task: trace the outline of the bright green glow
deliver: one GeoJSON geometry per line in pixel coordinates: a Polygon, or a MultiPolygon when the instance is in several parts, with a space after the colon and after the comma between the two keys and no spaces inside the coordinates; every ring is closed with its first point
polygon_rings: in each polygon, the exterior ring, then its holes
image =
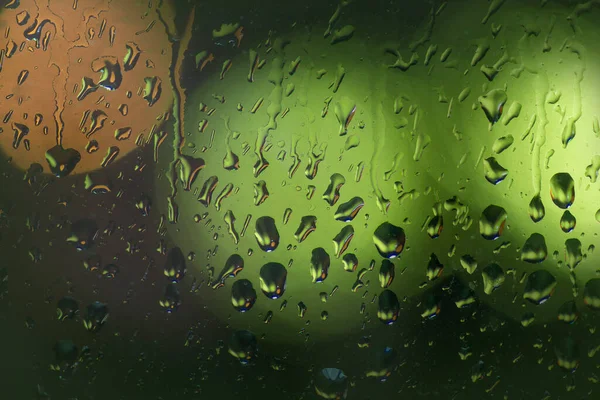
{"type": "MultiPolygon", "coordinates": [[[[259,49],[260,57],[268,60],[264,68],[255,72],[253,84],[248,82],[248,57],[239,55],[223,80],[205,74],[206,83],[188,98],[185,126],[194,127],[204,118],[209,121],[204,133],[194,132],[185,140],[197,150],[207,145],[206,153],[195,152],[207,162],[194,185],[197,189],[213,174],[220,179],[211,204],[206,210],[192,193],[179,193],[180,222],[168,231],[172,239],[185,250],[203,254],[218,245],[218,253],[207,262],[218,271],[233,252],[241,254],[248,266],[239,276],[258,284],[260,267],[270,261],[293,265],[288,271],[286,294],[279,300],[269,300],[261,292],[251,312],[236,314],[231,305],[231,283],[205,295],[212,311],[224,319],[231,315],[230,325],[266,333],[274,341],[304,340],[302,336],[274,334],[283,331],[298,332],[310,318],[310,336],[316,339],[357,332],[365,316],[358,311],[364,302],[373,323],[377,323],[377,303],[370,300],[381,291],[376,282],[381,259],[372,241],[372,232],[385,220],[402,227],[406,233],[406,246],[400,258],[394,261],[397,271],[407,270],[389,287],[401,298],[422,295],[428,257],[433,251],[445,266],[444,275],[455,271],[474,288],[476,297],[520,321],[524,311],[520,301],[513,302],[512,280],[487,296],[481,270],[494,261],[506,271],[513,268],[516,279],[532,268],[516,258],[526,238],[536,231],[543,234],[550,254],[558,250],[558,258],[550,257],[538,266],[550,270],[557,279],[556,293],[543,307],[535,309],[535,324],[557,319],[559,305],[573,297],[567,268],[557,268],[567,238],[580,234],[584,249],[593,242],[599,226],[594,220],[600,197],[597,185],[589,185],[584,173],[600,145],[591,128],[600,105],[595,88],[600,87],[600,76],[588,72],[600,66],[600,53],[593,52],[595,43],[591,37],[580,35],[561,49],[564,39],[574,36],[571,27],[561,19],[547,37],[548,28],[541,21],[542,34],[526,36],[521,25],[534,29],[530,21],[513,19],[516,12],[550,23],[553,12],[567,13],[554,3],[534,10],[514,2],[499,10],[489,21],[504,26],[493,40],[490,24],[481,24],[481,14],[458,9],[461,4],[449,4],[437,21],[430,41],[415,50],[421,57],[406,71],[387,67],[397,60],[384,52],[385,47],[398,48],[404,60],[414,59],[404,40],[394,43],[371,27],[359,27],[351,40],[333,46],[316,36],[309,43],[303,31],[292,32],[285,53],[283,88],[293,82],[295,91],[281,100],[281,110],[290,109],[286,115],[276,117],[277,126],[268,134],[264,156],[270,164],[258,177],[254,177],[255,149],[270,122],[269,113],[279,109],[271,80],[279,77],[270,68],[276,56],[259,49]],[[357,273],[344,271],[342,260],[335,258],[332,240],[345,223],[333,219],[337,206],[355,196],[363,197],[365,204],[351,224],[356,232],[347,252],[358,255],[358,272],[376,259],[375,268],[361,279],[371,285],[352,293],[357,273]],[[576,200],[570,210],[577,218],[577,227],[569,236],[560,231],[559,222],[562,212],[549,198],[549,178],[559,172],[568,172],[576,181],[576,200]],[[432,217],[435,204],[457,196],[466,207],[473,222],[454,225],[455,212],[443,211],[444,226],[439,238],[432,240],[422,228],[423,221],[432,217]],[[508,211],[507,224],[499,240],[483,241],[478,231],[480,213],[492,203],[508,211]],[[282,241],[274,253],[261,252],[253,235],[254,221],[265,214],[274,217],[282,241]],[[508,99],[500,119],[492,128],[476,99],[494,89],[505,89],[508,99]],[[332,258],[328,278],[321,284],[312,284],[309,269],[312,249],[323,246],[332,258]],[[482,159],[493,156],[509,172],[507,178],[495,186],[485,180],[482,159]],[[247,214],[254,216],[246,233],[235,246],[222,221],[227,210],[234,212],[238,233],[247,214]],[[343,98],[345,105],[354,102],[357,106],[346,136],[339,136],[340,125],[333,106],[343,98]],[[331,207],[321,198],[334,172],[346,177],[339,202],[331,207]],[[313,150],[326,143],[326,153],[315,178],[310,181],[304,174],[313,150]],[[293,238],[302,216],[315,215],[317,228],[299,245],[293,238]],[[528,202],[539,193],[547,211],[543,220],[535,225],[528,216],[528,202]],[[308,310],[303,320],[292,312],[277,312],[282,301],[289,298],[306,303],[308,310]],[[229,147],[225,138],[229,129],[241,134],[228,140],[231,150],[240,158],[238,171],[226,171],[222,166],[229,147]],[[265,179],[270,195],[262,205],[254,206],[254,184],[265,179]],[[199,228],[191,217],[206,212],[220,231],[199,228]],[[461,267],[459,258],[467,253],[473,256],[480,268],[470,274],[461,267]],[[515,142],[500,154],[493,154],[495,139],[512,135],[515,142]],[[230,182],[236,187],[217,212],[215,196],[230,182]],[[302,163],[291,180],[287,174],[293,163],[294,138],[299,138],[297,150],[302,163]],[[576,135],[564,149],[562,140],[565,123],[575,122],[576,135]],[[476,66],[470,66],[478,44],[489,43],[490,49],[476,66]],[[347,73],[336,94],[329,88],[341,64],[347,73]],[[502,64],[491,83],[481,71],[482,66],[491,67],[502,64]],[[439,48],[426,67],[423,59],[430,43],[439,48]],[[521,104],[519,116],[504,124],[514,102],[521,104]],[[196,111],[200,102],[218,110],[212,116],[196,111]],[[299,54],[302,62],[292,76],[287,69],[299,54]],[[318,293],[330,293],[337,284],[340,289],[323,304],[318,293]],[[271,323],[264,326],[262,317],[270,310],[276,311],[271,323]],[[294,211],[287,226],[281,221],[287,207],[294,211]],[[249,111],[261,96],[265,102],[254,115],[249,111]],[[359,183],[355,178],[360,162],[366,168],[359,183]],[[305,196],[309,185],[317,187],[311,201],[305,196]],[[439,59],[448,47],[453,49],[445,63],[439,59]],[[360,142],[358,146],[344,152],[347,141],[360,142]],[[324,309],[330,314],[326,323],[317,318],[324,309]],[[333,96],[326,117],[322,117],[329,96],[333,96]],[[319,80],[316,72],[323,69],[328,72],[319,80]],[[447,254],[454,243],[456,250],[451,259],[447,254]],[[218,241],[211,240],[213,232],[220,232],[218,241]],[[502,243],[509,241],[511,245],[497,251],[502,243]],[[222,96],[227,100],[221,105],[215,97],[222,96]],[[543,53],[545,41],[553,48],[543,53]],[[297,250],[286,250],[287,245],[297,245],[297,250]],[[253,256],[246,256],[248,247],[254,250],[253,256]],[[462,102],[458,94],[467,94],[462,102]]],[[[578,268],[576,277],[580,287],[595,274],[595,268],[578,268]]],[[[159,153],[162,170],[173,158],[166,142],[159,153]]],[[[578,19],[583,32],[595,30],[590,21],[578,19]]],[[[159,180],[157,193],[166,193],[165,177],[159,180]]],[[[207,261],[200,257],[193,268],[203,270],[207,261]]],[[[598,255],[590,253],[585,264],[598,263],[598,255]]],[[[182,151],[190,156],[194,150],[190,146],[182,151]]],[[[166,211],[165,198],[157,199],[166,211]]],[[[413,37],[420,38],[424,33],[420,29],[413,37]]]]}

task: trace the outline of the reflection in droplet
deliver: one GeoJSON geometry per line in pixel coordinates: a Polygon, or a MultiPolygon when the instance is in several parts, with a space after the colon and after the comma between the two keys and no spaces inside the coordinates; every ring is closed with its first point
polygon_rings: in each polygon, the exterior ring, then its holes
{"type": "Polygon", "coordinates": [[[381,264],[379,272],[379,280],[380,286],[384,289],[388,288],[392,283],[394,279],[395,275],[395,265],[388,259],[384,259],[381,264]]]}
{"type": "Polygon", "coordinates": [[[342,259],[345,272],[346,271],[351,272],[355,272],[357,268],[358,264],[358,259],[356,255],[352,253],[345,253],[342,259]]]}
{"type": "Polygon", "coordinates": [[[390,325],[394,323],[398,318],[400,309],[400,305],[397,296],[393,291],[386,289],[379,295],[378,302],[378,306],[377,315],[380,320],[384,323],[390,325]]]}
{"type": "Polygon", "coordinates": [[[159,100],[162,93],[162,81],[159,77],[153,76],[155,77],[147,77],[144,79],[145,85],[143,98],[147,101],[149,106],[152,107],[159,100]]]}
{"type": "Polygon", "coordinates": [[[330,265],[330,256],[323,248],[319,247],[312,250],[312,253],[310,263],[310,271],[312,278],[312,283],[321,283],[327,278],[330,265]]]}
{"type": "Polygon", "coordinates": [[[113,91],[119,88],[122,82],[122,74],[120,65],[118,61],[115,57],[104,56],[93,60],[91,64],[91,69],[95,72],[101,73],[101,76],[96,86],[102,87],[107,90],[113,91]]]}
{"type": "Polygon", "coordinates": [[[274,262],[270,262],[262,266],[260,273],[260,285],[261,289],[266,296],[271,299],[279,299],[284,293],[286,288],[287,272],[286,268],[282,264],[274,262]]]}
{"type": "Polygon", "coordinates": [[[50,169],[53,175],[59,178],[69,175],[75,168],[81,159],[80,153],[76,150],[71,148],[65,149],[61,146],[58,145],[51,148],[46,152],[45,157],[48,163],[50,169]]]}
{"type": "Polygon", "coordinates": [[[349,222],[353,220],[362,208],[364,205],[364,200],[360,197],[356,196],[346,202],[339,205],[334,217],[337,221],[349,222]]]}
{"type": "Polygon", "coordinates": [[[232,304],[237,311],[242,312],[246,312],[250,310],[253,306],[256,301],[257,297],[256,291],[253,287],[252,283],[246,279],[239,279],[233,283],[231,291],[231,300],[232,304]]]}
{"type": "Polygon", "coordinates": [[[566,233],[572,232],[576,225],[576,219],[574,215],[568,210],[565,210],[560,220],[560,226],[562,231],[566,233]]]}
{"type": "Polygon", "coordinates": [[[126,46],[126,54],[123,61],[123,66],[125,71],[129,71],[133,69],[136,65],[139,60],[140,56],[142,52],[138,45],[133,42],[127,42],[125,46],[126,46]]]}
{"type": "Polygon", "coordinates": [[[574,270],[577,266],[583,259],[582,249],[582,245],[579,239],[574,238],[570,238],[565,241],[565,261],[569,269],[574,270]]]}
{"type": "Polygon", "coordinates": [[[536,195],[532,197],[532,198],[529,204],[528,211],[530,217],[533,222],[536,223],[540,221],[544,218],[545,214],[545,208],[541,199],[541,195],[536,195]]]}
{"type": "Polygon", "coordinates": [[[107,320],[109,315],[108,306],[105,304],[98,301],[95,301],[88,306],[86,310],[86,315],[83,321],[84,326],[87,330],[93,332],[97,332],[105,324],[107,320]]]}
{"type": "Polygon", "coordinates": [[[496,185],[505,179],[508,174],[508,170],[503,167],[498,163],[494,157],[489,157],[483,161],[484,171],[486,180],[492,184],[496,185]]]}
{"type": "Polygon", "coordinates": [[[533,233],[526,241],[522,248],[521,253],[521,260],[526,262],[533,263],[539,263],[544,261],[547,257],[548,252],[547,247],[544,236],[538,233],[533,233]]]}
{"type": "Polygon", "coordinates": [[[559,308],[558,315],[558,319],[568,324],[572,324],[576,321],[578,317],[578,313],[577,309],[576,302],[572,300],[566,302],[559,308]]]}
{"type": "Polygon", "coordinates": [[[477,262],[471,255],[467,254],[465,254],[460,258],[460,262],[462,266],[469,274],[473,274],[477,268],[477,262]]]}
{"type": "Polygon", "coordinates": [[[185,257],[182,251],[179,247],[172,247],[169,251],[163,270],[165,276],[171,281],[176,283],[181,281],[184,277],[187,270],[186,265],[185,257]]]}
{"type": "Polygon", "coordinates": [[[478,100],[489,122],[492,124],[496,123],[502,115],[503,109],[507,99],[506,91],[505,93],[503,90],[495,89],[482,96],[480,96],[478,100]]]}
{"type": "Polygon", "coordinates": [[[67,319],[73,319],[77,313],[79,309],[79,305],[77,301],[72,297],[67,296],[60,299],[57,304],[57,316],[58,320],[63,321],[67,319]]]}
{"type": "Polygon", "coordinates": [[[543,304],[545,302],[551,297],[557,284],[556,278],[552,274],[545,270],[537,270],[529,275],[524,291],[523,298],[537,305],[543,304]]]}
{"type": "Polygon", "coordinates": [[[441,276],[443,272],[444,266],[439,260],[437,256],[433,253],[431,253],[429,259],[426,272],[426,275],[429,281],[435,280],[441,276]]]}
{"type": "Polygon", "coordinates": [[[570,372],[574,372],[579,365],[579,347],[575,341],[571,336],[569,336],[560,340],[559,340],[555,348],[555,352],[557,360],[557,364],[562,368],[570,372]]]}
{"type": "Polygon", "coordinates": [[[258,244],[261,249],[266,252],[270,252],[275,250],[278,247],[280,239],[279,233],[276,227],[274,219],[268,216],[264,216],[256,219],[255,232],[255,236],[258,244]]]}
{"type": "Polygon", "coordinates": [[[406,239],[405,233],[403,229],[388,222],[383,222],[374,232],[373,237],[373,241],[380,255],[386,258],[394,258],[400,255],[404,248],[406,239]]]}
{"type": "Polygon", "coordinates": [[[93,244],[98,234],[98,227],[95,221],[91,219],[82,219],[72,223],[69,236],[67,238],[67,242],[73,244],[78,251],[86,250],[90,248],[93,244]]]}
{"type": "Polygon", "coordinates": [[[260,180],[258,183],[254,184],[254,204],[257,206],[263,203],[269,196],[269,192],[267,188],[266,183],[264,180],[260,180]]]}
{"type": "Polygon", "coordinates": [[[218,183],[218,176],[212,176],[207,178],[202,187],[199,193],[198,197],[198,201],[207,208],[211,203],[212,195],[218,183]]]}
{"type": "Polygon", "coordinates": [[[244,260],[240,255],[236,254],[232,254],[226,261],[224,266],[218,276],[214,280],[211,284],[212,288],[216,289],[224,286],[227,278],[232,278],[237,276],[244,268],[244,260]]]}
{"type": "Polygon", "coordinates": [[[295,239],[300,243],[304,241],[310,234],[316,230],[316,225],[317,217],[312,215],[310,216],[302,216],[299,226],[296,231],[294,235],[295,239]]]}
{"type": "Polygon", "coordinates": [[[333,239],[335,257],[338,258],[345,252],[354,236],[354,228],[350,225],[345,225],[340,231],[333,239]]]}
{"type": "Polygon", "coordinates": [[[574,181],[570,174],[566,173],[558,173],[553,175],[550,181],[550,194],[553,201],[560,209],[567,209],[575,202],[575,186],[574,181]]]}
{"type": "Polygon", "coordinates": [[[489,295],[495,290],[499,288],[503,284],[505,280],[505,275],[503,270],[497,263],[492,263],[487,266],[482,270],[482,274],[484,287],[484,292],[489,295]]]}
{"type": "Polygon", "coordinates": [[[507,220],[507,213],[502,207],[495,205],[490,205],[483,211],[480,219],[479,228],[481,236],[485,239],[490,240],[494,240],[501,236],[507,220]]]}
{"type": "Polygon", "coordinates": [[[348,390],[349,382],[347,377],[343,371],[337,368],[324,368],[319,371],[314,383],[315,391],[317,395],[325,399],[346,399],[348,390]]]}
{"type": "Polygon", "coordinates": [[[159,305],[162,307],[165,312],[169,314],[175,311],[180,307],[181,303],[181,297],[176,283],[171,282],[166,285],[164,293],[162,297],[159,301],[159,305]]]}
{"type": "Polygon", "coordinates": [[[330,177],[330,182],[324,193],[322,197],[331,207],[336,204],[340,196],[340,191],[341,187],[345,184],[345,178],[341,174],[335,173],[330,177]]]}
{"type": "Polygon", "coordinates": [[[258,349],[258,343],[254,334],[247,330],[237,330],[232,335],[230,342],[228,351],[233,357],[237,358],[242,365],[246,365],[252,362],[257,355],[258,349]]]}

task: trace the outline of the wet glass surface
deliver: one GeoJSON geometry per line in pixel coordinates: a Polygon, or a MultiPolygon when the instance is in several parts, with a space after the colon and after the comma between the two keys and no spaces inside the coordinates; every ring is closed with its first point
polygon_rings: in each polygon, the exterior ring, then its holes
{"type": "Polygon", "coordinates": [[[362,399],[591,399],[598,396],[599,366],[600,259],[595,251],[600,231],[600,50],[598,46],[600,1],[534,0],[371,1],[355,0],[304,1],[46,0],[5,0],[0,2],[0,335],[5,346],[1,393],[12,399],[362,399]]]}

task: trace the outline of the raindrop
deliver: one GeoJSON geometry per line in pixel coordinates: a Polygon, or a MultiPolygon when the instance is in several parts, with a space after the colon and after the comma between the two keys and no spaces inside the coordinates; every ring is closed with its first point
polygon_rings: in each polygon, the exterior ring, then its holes
{"type": "Polygon", "coordinates": [[[547,257],[548,253],[547,247],[544,236],[538,233],[533,233],[526,241],[522,248],[521,253],[521,260],[530,263],[540,263],[544,261],[547,257]]]}
{"type": "Polygon", "coordinates": [[[262,266],[260,273],[260,285],[261,289],[266,296],[271,299],[279,299],[284,293],[286,288],[287,272],[286,268],[282,264],[274,262],[270,262],[262,266]]]}
{"type": "Polygon", "coordinates": [[[501,236],[505,226],[507,218],[507,213],[502,207],[494,205],[489,205],[482,213],[479,225],[481,236],[487,240],[494,240],[501,236]]]}
{"type": "Polygon", "coordinates": [[[373,240],[376,248],[381,256],[387,258],[394,258],[400,255],[404,248],[406,240],[405,233],[403,229],[388,222],[384,222],[374,231],[373,240]]]}
{"type": "Polygon", "coordinates": [[[566,209],[570,207],[575,200],[575,186],[574,181],[570,174],[566,173],[557,173],[550,179],[550,195],[555,205],[562,209],[566,209]]]}
{"type": "Polygon", "coordinates": [[[523,298],[528,300],[532,303],[538,305],[542,304],[548,300],[552,295],[554,293],[557,282],[554,276],[545,270],[537,270],[529,275],[524,291],[523,298]]]}
{"type": "Polygon", "coordinates": [[[394,323],[397,319],[399,314],[400,309],[400,305],[397,297],[395,293],[390,290],[386,289],[379,295],[378,302],[378,306],[377,315],[380,320],[384,323],[390,325],[394,323]]]}

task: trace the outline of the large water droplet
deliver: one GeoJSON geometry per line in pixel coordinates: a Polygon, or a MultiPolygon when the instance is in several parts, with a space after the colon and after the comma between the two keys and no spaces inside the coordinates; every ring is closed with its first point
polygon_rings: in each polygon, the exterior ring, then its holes
{"type": "Polygon", "coordinates": [[[507,214],[503,207],[495,205],[489,205],[482,213],[479,225],[481,236],[485,239],[490,240],[494,240],[501,236],[505,226],[507,218],[507,214]]]}
{"type": "Polygon", "coordinates": [[[551,297],[557,284],[556,278],[552,274],[545,270],[537,270],[529,275],[524,291],[523,298],[537,305],[543,304],[545,302],[551,297]]]}
{"type": "Polygon", "coordinates": [[[327,278],[330,265],[330,257],[326,251],[320,247],[312,250],[312,253],[310,263],[310,271],[312,278],[312,283],[318,283],[322,282],[327,278]]]}
{"type": "Polygon", "coordinates": [[[406,240],[405,233],[403,229],[388,222],[384,222],[376,229],[373,235],[373,241],[380,255],[386,258],[394,258],[400,255],[404,248],[406,240]]]}
{"type": "Polygon", "coordinates": [[[261,249],[266,252],[274,251],[278,247],[280,239],[279,233],[276,227],[274,219],[268,216],[264,216],[257,219],[255,227],[255,236],[258,244],[261,249]]]}
{"type": "Polygon", "coordinates": [[[256,301],[257,297],[256,291],[253,287],[252,283],[246,279],[239,279],[233,283],[231,291],[231,301],[233,306],[237,311],[241,312],[245,312],[250,310],[253,306],[256,301]]]}
{"type": "Polygon", "coordinates": [[[557,173],[550,179],[550,194],[553,201],[560,209],[567,209],[572,205],[575,199],[575,186],[574,181],[570,174],[566,173],[557,173]]]}
{"type": "Polygon", "coordinates": [[[390,325],[394,323],[398,318],[400,309],[400,305],[397,296],[393,291],[386,289],[379,295],[377,315],[380,320],[384,323],[390,325]]]}
{"type": "Polygon", "coordinates": [[[545,208],[541,199],[541,195],[536,195],[532,197],[532,198],[529,204],[528,211],[530,217],[533,222],[536,223],[540,221],[544,218],[545,214],[545,208]]]}
{"type": "Polygon", "coordinates": [[[279,299],[284,293],[286,288],[287,272],[286,268],[282,264],[274,262],[270,262],[262,266],[260,273],[260,285],[261,289],[266,296],[271,299],[279,299]]]}
{"type": "Polygon", "coordinates": [[[482,270],[482,274],[484,287],[484,292],[489,295],[503,284],[505,280],[505,275],[503,270],[497,263],[492,263],[487,266],[482,270]]]}
{"type": "Polygon", "coordinates": [[[530,263],[539,263],[544,261],[547,257],[548,252],[547,247],[544,236],[538,233],[533,233],[526,241],[522,248],[521,253],[521,260],[530,263]]]}

